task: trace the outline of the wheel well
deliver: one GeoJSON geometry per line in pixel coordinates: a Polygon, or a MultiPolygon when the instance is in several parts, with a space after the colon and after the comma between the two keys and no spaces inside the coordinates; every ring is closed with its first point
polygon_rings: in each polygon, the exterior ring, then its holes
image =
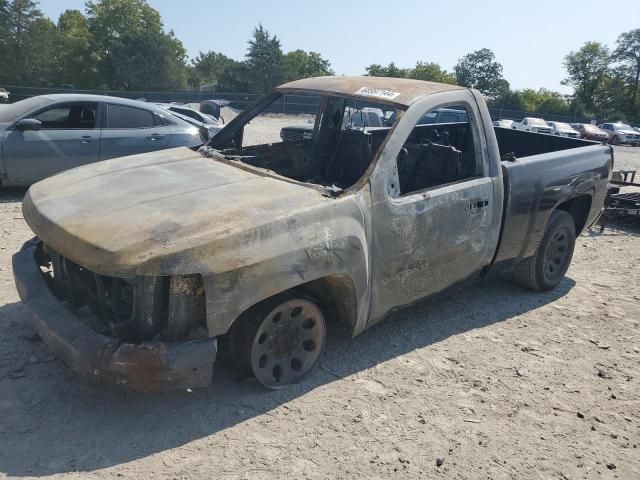
{"type": "Polygon", "coordinates": [[[565,211],[572,215],[575,226],[576,234],[578,236],[586,224],[592,203],[592,197],[589,195],[580,195],[564,202],[558,205],[557,209],[565,211]]]}
{"type": "Polygon", "coordinates": [[[353,281],[348,276],[336,274],[324,277],[301,285],[295,288],[295,290],[301,290],[317,301],[325,314],[328,321],[335,320],[345,327],[350,328],[352,332],[356,326],[357,318],[357,298],[353,281]]]}

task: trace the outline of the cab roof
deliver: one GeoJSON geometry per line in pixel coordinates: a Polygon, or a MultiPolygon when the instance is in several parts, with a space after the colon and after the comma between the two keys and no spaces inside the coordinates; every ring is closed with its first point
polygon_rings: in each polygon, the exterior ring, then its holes
{"type": "Polygon", "coordinates": [[[372,101],[378,101],[407,107],[419,99],[427,95],[454,90],[462,90],[466,87],[411,79],[384,77],[360,76],[355,77],[337,76],[326,76],[324,77],[315,77],[293,81],[280,86],[276,89],[283,92],[299,90],[310,91],[322,94],[354,96],[372,101]]]}

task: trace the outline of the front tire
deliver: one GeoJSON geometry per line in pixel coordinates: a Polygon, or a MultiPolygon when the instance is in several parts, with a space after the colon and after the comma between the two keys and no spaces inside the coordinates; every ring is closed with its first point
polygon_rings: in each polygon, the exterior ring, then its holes
{"type": "Polygon", "coordinates": [[[569,268],[574,250],[576,237],[575,224],[573,218],[568,212],[561,210],[555,210],[551,215],[541,242],[534,256],[523,260],[517,265],[514,276],[517,283],[532,290],[545,291],[551,290],[561,282],[569,268]]]}
{"type": "Polygon", "coordinates": [[[238,318],[229,334],[233,358],[237,366],[245,371],[249,369],[261,384],[270,389],[280,389],[299,382],[312,371],[318,362],[325,345],[326,335],[326,325],[324,316],[319,306],[310,299],[295,291],[291,293],[278,295],[257,305],[238,318]]]}

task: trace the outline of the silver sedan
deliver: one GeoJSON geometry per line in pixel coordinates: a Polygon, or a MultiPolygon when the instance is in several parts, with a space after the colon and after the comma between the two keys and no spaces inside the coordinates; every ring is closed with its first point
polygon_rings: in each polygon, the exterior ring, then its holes
{"type": "Polygon", "coordinates": [[[32,97],[0,108],[0,185],[7,186],[28,185],[62,171],[82,165],[112,158],[182,146],[197,146],[204,141],[198,129],[155,105],[121,98],[95,95],[62,94],[32,97]]]}

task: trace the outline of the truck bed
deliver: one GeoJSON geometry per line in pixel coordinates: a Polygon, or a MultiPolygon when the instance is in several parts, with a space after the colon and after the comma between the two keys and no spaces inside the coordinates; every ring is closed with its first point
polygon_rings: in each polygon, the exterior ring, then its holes
{"type": "Polygon", "coordinates": [[[502,128],[494,128],[500,150],[504,189],[503,221],[499,245],[494,261],[497,271],[512,268],[522,259],[532,256],[538,247],[552,211],[557,208],[569,211],[576,220],[576,230],[577,236],[586,227],[596,221],[600,214],[613,165],[613,152],[610,146],[595,142],[520,131],[502,128]]]}
{"type": "Polygon", "coordinates": [[[514,129],[497,127],[494,128],[500,151],[502,158],[511,153],[517,158],[529,157],[530,156],[593,145],[598,145],[598,142],[552,135],[527,132],[514,129]]]}

